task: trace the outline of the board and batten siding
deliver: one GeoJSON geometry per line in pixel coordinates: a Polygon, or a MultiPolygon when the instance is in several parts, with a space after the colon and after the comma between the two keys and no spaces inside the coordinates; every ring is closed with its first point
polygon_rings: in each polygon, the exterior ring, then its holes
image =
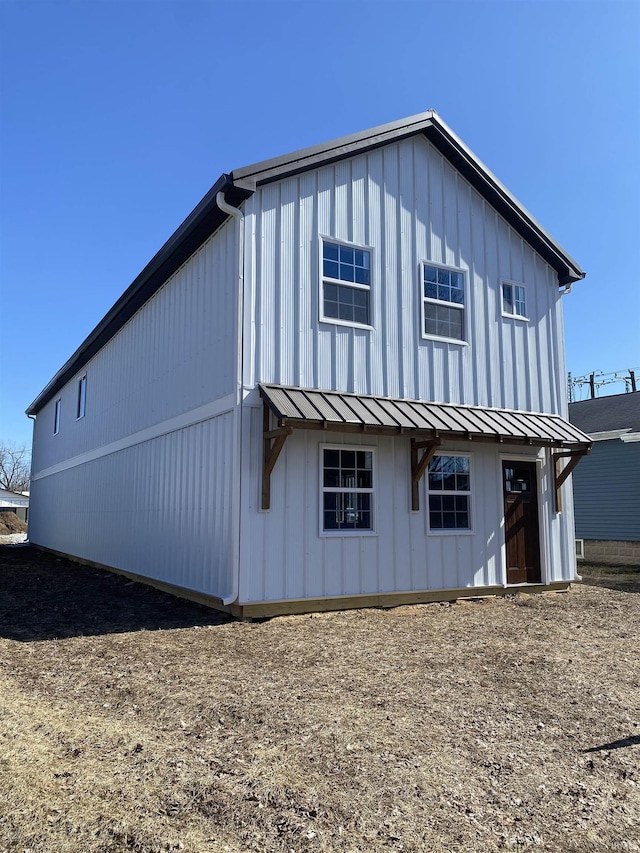
{"type": "Polygon", "coordinates": [[[556,273],[495,211],[425,138],[416,137],[260,188],[246,203],[244,386],[252,389],[259,381],[368,394],[541,411],[565,414],[562,310],[556,273]],[[319,322],[320,284],[320,235],[372,248],[372,300],[373,330],[319,322]],[[466,345],[423,339],[420,261],[452,266],[466,272],[466,345]],[[501,317],[501,286],[503,279],[526,285],[528,322],[501,317]]]}
{"type": "Polygon", "coordinates": [[[624,442],[619,439],[595,441],[590,455],[581,461],[573,473],[573,483],[576,536],[582,539],[618,541],[640,541],[640,442],[624,442]]]}
{"type": "Polygon", "coordinates": [[[233,454],[235,418],[233,409],[218,416],[38,479],[33,482],[29,534],[32,542],[79,558],[222,598],[230,594],[233,586],[232,559],[233,454]]]}
{"type": "Polygon", "coordinates": [[[232,485],[237,478],[239,408],[236,397],[238,260],[237,227],[233,221],[225,223],[163,286],[39,413],[34,424],[30,540],[36,544],[108,566],[222,598],[231,594],[235,585],[234,565],[237,558],[237,524],[231,517],[237,510],[237,495],[232,485]],[[78,378],[87,373],[86,415],[76,421],[78,378]],[[60,433],[53,435],[55,399],[62,400],[60,433]]]}
{"type": "Polygon", "coordinates": [[[37,472],[170,419],[234,392],[236,385],[236,364],[235,351],[237,304],[237,228],[233,222],[227,222],[200,248],[88,363],[38,414],[34,427],[33,471],[37,472]],[[78,380],[86,372],[86,416],[76,420],[78,380]],[[61,398],[61,421],[59,433],[53,436],[55,401],[61,398]]]}
{"type": "MultiPolygon", "coordinates": [[[[245,406],[243,413],[243,447],[242,473],[240,570],[240,599],[242,603],[365,594],[491,586],[504,584],[504,507],[501,459],[543,459],[539,466],[539,503],[543,576],[548,582],[573,579],[575,566],[566,526],[573,523],[569,513],[554,514],[551,470],[548,452],[476,443],[448,443],[441,451],[471,455],[473,532],[432,534],[428,528],[426,477],[420,483],[420,511],[410,512],[410,455],[408,438],[300,430],[288,438],[271,476],[271,510],[260,512],[262,427],[262,408],[245,406]],[[374,470],[375,535],[320,535],[320,450],[322,444],[375,447],[374,470]]],[[[564,489],[563,497],[569,498],[569,489],[564,489]]]]}

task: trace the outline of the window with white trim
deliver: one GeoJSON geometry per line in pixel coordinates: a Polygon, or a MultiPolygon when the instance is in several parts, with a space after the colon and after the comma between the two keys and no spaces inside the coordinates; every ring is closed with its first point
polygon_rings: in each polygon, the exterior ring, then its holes
{"type": "Polygon", "coordinates": [[[429,526],[431,531],[471,530],[471,488],[470,457],[465,455],[435,455],[429,464],[428,473],[429,507],[429,526]]]}
{"type": "Polygon", "coordinates": [[[85,373],[78,381],[77,398],[77,409],[76,420],[85,417],[86,407],[86,390],[87,378],[85,373]]]}
{"type": "Polygon", "coordinates": [[[54,422],[53,433],[54,435],[58,434],[60,430],[61,414],[61,399],[57,399],[55,403],[54,412],[54,422]]]}
{"type": "Polygon", "coordinates": [[[322,239],[322,273],[321,320],[340,323],[371,326],[371,317],[370,291],[371,287],[371,251],[360,247],[333,242],[322,239]]]}
{"type": "Polygon", "coordinates": [[[503,282],[502,287],[502,312],[503,316],[526,319],[527,315],[526,310],[526,292],[524,286],[508,282],[503,282]]]}
{"type": "Polygon", "coordinates": [[[326,533],[372,532],[374,528],[373,507],[373,449],[349,446],[321,446],[322,460],[322,493],[321,530],[326,533]]]}
{"type": "Polygon", "coordinates": [[[465,341],[465,274],[460,270],[422,263],[423,337],[438,337],[456,341],[465,341]]]}

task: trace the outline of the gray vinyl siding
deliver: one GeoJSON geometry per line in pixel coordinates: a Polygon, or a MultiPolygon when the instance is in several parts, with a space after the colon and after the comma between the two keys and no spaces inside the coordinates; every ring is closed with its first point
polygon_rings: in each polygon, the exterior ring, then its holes
{"type": "Polygon", "coordinates": [[[233,526],[232,521],[233,455],[235,418],[232,410],[216,417],[34,480],[31,495],[30,539],[34,543],[87,560],[221,598],[230,594],[232,587],[233,526]]]}
{"type": "Polygon", "coordinates": [[[573,474],[573,483],[576,531],[577,538],[622,541],[640,541],[640,442],[625,443],[616,439],[595,442],[590,456],[580,461],[573,474]]]}
{"type": "Polygon", "coordinates": [[[206,242],[52,400],[38,412],[34,427],[32,471],[37,473],[77,456],[120,440],[234,392],[236,379],[235,347],[237,306],[237,226],[229,221],[206,242]],[[76,421],[78,381],[86,373],[86,416],[76,421]],[[58,435],[53,434],[55,399],[61,399],[61,421],[58,435]]]}
{"type": "Polygon", "coordinates": [[[34,428],[30,539],[36,544],[111,567],[222,598],[233,593],[237,545],[234,465],[238,455],[238,410],[236,388],[238,251],[236,223],[228,222],[210,238],[37,415],[34,428]],[[77,379],[87,372],[86,415],[76,421],[77,379]],[[60,433],[53,435],[55,399],[62,399],[60,433]]]}

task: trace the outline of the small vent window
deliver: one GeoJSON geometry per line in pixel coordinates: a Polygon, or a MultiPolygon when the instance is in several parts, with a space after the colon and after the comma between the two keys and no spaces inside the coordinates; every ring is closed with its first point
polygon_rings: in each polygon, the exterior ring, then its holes
{"type": "Polygon", "coordinates": [[[78,381],[77,400],[77,411],[76,418],[79,419],[85,417],[86,407],[86,394],[87,378],[85,373],[78,381]]]}

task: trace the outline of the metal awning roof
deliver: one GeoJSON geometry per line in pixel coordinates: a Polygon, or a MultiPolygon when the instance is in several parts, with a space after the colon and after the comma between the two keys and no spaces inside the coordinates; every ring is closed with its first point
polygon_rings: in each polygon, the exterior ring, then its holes
{"type": "Polygon", "coordinates": [[[260,384],[260,393],[267,406],[277,418],[280,426],[311,429],[327,429],[349,432],[368,432],[372,434],[402,434],[426,437],[486,441],[569,448],[579,450],[590,448],[592,441],[586,434],[558,415],[552,414],[381,397],[267,384],[260,384]]]}

